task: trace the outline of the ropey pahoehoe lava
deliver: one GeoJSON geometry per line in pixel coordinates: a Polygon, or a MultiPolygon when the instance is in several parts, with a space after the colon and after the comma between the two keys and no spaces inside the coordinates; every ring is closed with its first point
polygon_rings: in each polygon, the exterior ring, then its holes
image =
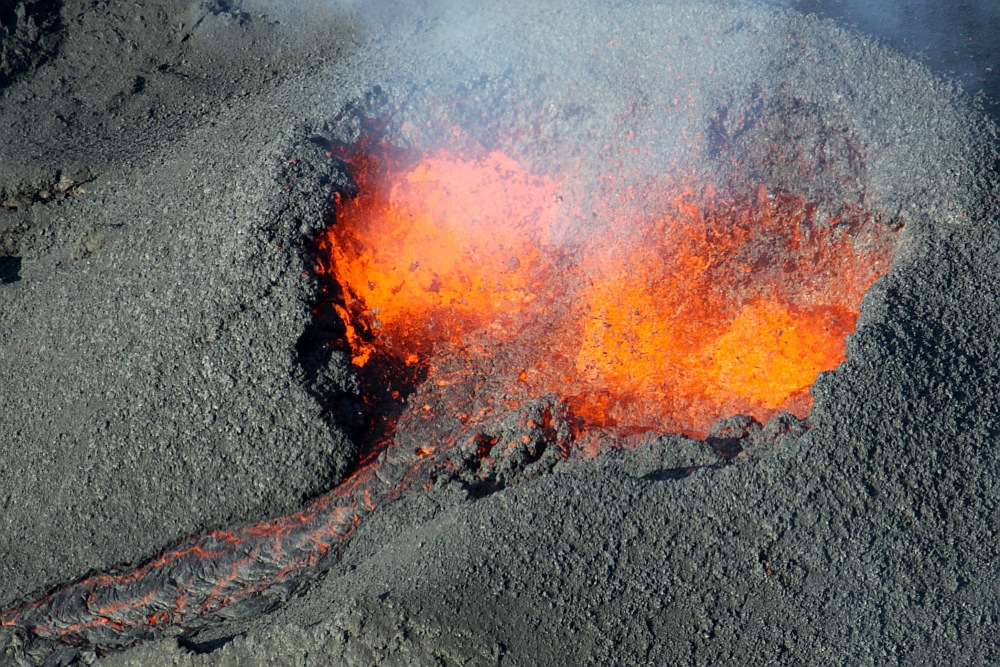
{"type": "Polygon", "coordinates": [[[528,166],[502,150],[473,147],[403,151],[366,140],[341,151],[359,188],[355,196],[336,195],[334,223],[316,241],[317,273],[338,286],[328,297],[343,321],[346,337],[330,344],[346,349],[359,373],[373,373],[396,408],[387,431],[367,439],[355,471],[335,489],[290,516],[245,527],[193,536],[173,545],[134,570],[98,573],[2,614],[2,621],[31,639],[44,638],[101,653],[219,619],[233,618],[281,604],[311,574],[331,565],[362,519],[385,504],[447,478],[489,489],[499,488],[532,464],[595,455],[602,437],[615,433],[680,432],[702,438],[720,418],[744,413],[764,422],[783,412],[807,418],[814,378],[844,360],[846,336],[854,329],[862,294],[889,267],[897,235],[856,205],[821,208],[792,194],[759,188],[740,192],[671,172],[642,188],[617,191],[615,174],[598,175],[603,187],[583,201],[573,169],[559,165],[528,166]],[[414,390],[393,379],[391,369],[420,380],[414,390]]]}

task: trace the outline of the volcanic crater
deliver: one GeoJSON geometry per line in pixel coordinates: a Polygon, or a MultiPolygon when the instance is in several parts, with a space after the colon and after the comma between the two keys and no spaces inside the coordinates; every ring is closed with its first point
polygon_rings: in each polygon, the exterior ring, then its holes
{"type": "MultiPolygon", "coordinates": [[[[175,102],[180,124],[133,162],[118,165],[110,138],[97,155],[59,151],[60,178],[25,169],[1,182],[18,280],[1,280],[4,383],[21,388],[0,420],[14,481],[4,506],[11,512],[8,535],[29,534],[3,571],[2,646],[12,663],[65,664],[987,664],[996,659],[996,391],[999,344],[995,126],[926,70],[849,32],[814,18],[740,3],[638,3],[613,7],[587,1],[560,8],[517,3],[502,8],[394,5],[367,10],[327,2],[264,10],[258,3],[204,3],[176,27],[181,54],[108,111],[124,123],[147,123],[142,95],[154,96],[158,115],[172,103],[170,74],[210,80],[213,40],[282,52],[304,49],[303,61],[248,98],[242,78],[222,84],[207,120],[175,102]],[[64,176],[85,184],[64,197],[27,204],[36,191],[64,176]]],[[[30,107],[33,82],[82,47],[72,40],[78,16],[52,60],[2,93],[30,107]]],[[[34,151],[11,139],[3,160],[34,151]]]]}

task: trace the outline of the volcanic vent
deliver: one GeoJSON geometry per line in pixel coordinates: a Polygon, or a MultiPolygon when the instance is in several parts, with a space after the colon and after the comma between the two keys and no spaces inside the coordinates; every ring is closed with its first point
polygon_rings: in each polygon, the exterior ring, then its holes
{"type": "MultiPolygon", "coordinates": [[[[330,226],[314,241],[315,270],[324,289],[310,340],[355,370],[368,420],[357,426],[361,456],[353,473],[336,488],[291,516],[184,539],[133,571],[96,574],[3,614],[3,624],[65,646],[107,651],[176,631],[194,632],[215,621],[241,617],[274,607],[331,564],[363,518],[402,495],[441,484],[456,484],[480,495],[550,470],[560,462],[651,442],[664,432],[704,438],[720,419],[742,414],[764,423],[783,413],[807,419],[813,380],[845,359],[845,337],[854,329],[862,293],[888,269],[898,234],[866,211],[861,201],[829,202],[733,176],[748,171],[733,151],[704,169],[658,154],[632,172],[628,160],[588,159],[587,146],[556,151],[523,128],[481,126],[438,109],[424,117],[356,109],[335,121],[321,140],[353,184],[332,193],[330,226]]],[[[719,452],[729,459],[739,446],[719,452]]]]}
{"type": "Polygon", "coordinates": [[[854,329],[863,292],[888,269],[899,232],[880,223],[857,202],[821,206],[793,193],[746,186],[668,168],[638,185],[599,164],[562,163],[534,150],[519,152],[517,140],[481,143],[458,124],[450,126],[451,139],[427,149],[411,138],[405,149],[381,135],[330,145],[328,154],[344,162],[357,188],[335,194],[334,221],[317,241],[317,271],[327,278],[327,295],[344,331],[332,344],[350,357],[389,431],[381,436],[412,441],[421,458],[460,442],[490,440],[488,422],[539,400],[559,407],[577,449],[593,453],[589,444],[641,433],[676,432],[703,439],[718,420],[742,413],[764,423],[784,411],[805,420],[811,405],[809,388],[819,373],[834,369],[845,357],[845,338],[854,329]]]}

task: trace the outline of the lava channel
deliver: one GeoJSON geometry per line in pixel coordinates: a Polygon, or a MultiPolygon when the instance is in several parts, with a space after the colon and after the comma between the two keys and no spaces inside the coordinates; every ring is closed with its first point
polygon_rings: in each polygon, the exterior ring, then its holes
{"type": "Polygon", "coordinates": [[[735,195],[669,178],[650,184],[642,201],[568,203],[564,194],[574,175],[554,168],[539,176],[499,150],[468,155],[440,151],[403,160],[375,152],[349,157],[360,194],[337,202],[335,223],[318,239],[318,273],[339,285],[334,305],[346,329],[344,344],[356,369],[388,382],[385,369],[409,369],[424,381],[408,397],[392,394],[394,432],[367,442],[355,471],[335,489],[291,516],[183,539],[134,570],[98,573],[0,614],[0,623],[20,633],[28,650],[39,639],[103,653],[157,637],[196,630],[209,623],[254,614],[277,606],[332,565],[363,518],[400,496],[455,480],[483,493],[546,470],[563,459],[595,455],[594,443],[616,433],[681,432],[702,437],[717,419],[740,413],[765,421],[784,411],[806,418],[810,407],[809,385],[844,359],[845,337],[854,329],[862,293],[889,268],[896,234],[850,206],[827,218],[797,197],[763,190],[735,195]]]}

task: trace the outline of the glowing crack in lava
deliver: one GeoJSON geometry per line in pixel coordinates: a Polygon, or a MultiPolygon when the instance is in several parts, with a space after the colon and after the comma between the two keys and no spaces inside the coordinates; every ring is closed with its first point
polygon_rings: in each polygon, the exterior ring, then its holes
{"type": "Polygon", "coordinates": [[[395,432],[367,443],[354,474],[296,514],[238,529],[201,534],[179,541],[136,569],[95,574],[0,615],[0,623],[19,635],[26,654],[57,646],[103,653],[153,638],[195,630],[215,621],[252,615],[279,605],[332,564],[362,518],[405,493],[455,481],[486,492],[548,469],[561,459],[595,455],[594,440],[618,432],[683,431],[702,435],[717,418],[743,412],[764,421],[783,409],[804,417],[810,408],[808,388],[819,372],[834,368],[844,357],[844,338],[855,326],[861,294],[889,266],[895,235],[858,211],[823,220],[802,200],[760,191],[736,198],[663,179],[641,202],[592,202],[585,211],[562,200],[567,175],[534,175],[505,153],[484,151],[472,157],[439,152],[403,162],[372,155],[357,157],[352,164],[360,195],[337,203],[336,221],[318,241],[321,274],[335,278],[341,289],[336,307],[344,321],[352,362],[362,372],[379,366],[420,369],[424,380],[409,397],[396,397],[395,432]]]}
{"type": "Polygon", "coordinates": [[[508,385],[526,398],[554,392],[568,402],[584,426],[679,431],[702,437],[719,418],[745,413],[765,422],[783,410],[805,418],[812,403],[808,389],[820,372],[835,368],[845,357],[845,338],[854,328],[862,294],[888,267],[895,241],[893,233],[861,214],[846,209],[840,217],[823,221],[802,201],[761,191],[729,199],[706,187],[699,192],[664,179],[641,206],[593,201],[594,220],[576,224],[555,180],[527,173],[516,161],[497,151],[473,159],[439,152],[413,165],[368,158],[360,175],[360,196],[340,206],[337,220],[320,243],[330,260],[325,267],[345,290],[341,314],[347,322],[354,364],[363,366],[378,353],[434,368],[434,354],[475,343],[507,354],[508,385]]]}

